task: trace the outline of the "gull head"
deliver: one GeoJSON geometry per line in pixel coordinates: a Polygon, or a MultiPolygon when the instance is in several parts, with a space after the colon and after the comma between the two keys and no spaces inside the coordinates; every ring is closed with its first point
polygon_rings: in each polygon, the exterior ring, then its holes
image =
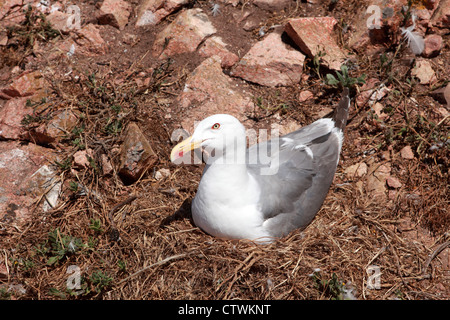
{"type": "Polygon", "coordinates": [[[203,148],[210,155],[213,151],[216,157],[225,153],[225,151],[234,151],[238,149],[242,150],[246,148],[246,139],[244,126],[233,116],[226,114],[217,114],[206,118],[199,123],[195,129],[194,134],[178,144],[172,149],[171,156],[171,161],[173,162],[182,157],[190,151],[199,148],[203,148]]]}

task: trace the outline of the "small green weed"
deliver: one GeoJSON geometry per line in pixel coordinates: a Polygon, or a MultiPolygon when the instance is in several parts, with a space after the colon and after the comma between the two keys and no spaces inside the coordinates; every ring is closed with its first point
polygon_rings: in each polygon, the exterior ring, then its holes
{"type": "Polygon", "coordinates": [[[90,280],[92,284],[95,288],[95,291],[99,293],[111,287],[112,286],[113,278],[106,272],[104,272],[99,270],[94,272],[93,272],[91,276],[90,275],[90,280]]]}
{"type": "Polygon", "coordinates": [[[57,228],[49,232],[48,237],[47,243],[50,247],[49,254],[50,252],[51,256],[47,261],[47,265],[52,265],[56,264],[61,260],[66,257],[77,252],[81,248],[85,247],[81,239],[60,233],[59,228],[57,228]]]}
{"type": "Polygon", "coordinates": [[[330,297],[331,300],[343,300],[344,284],[340,281],[335,273],[333,273],[331,279],[327,280],[323,279],[319,272],[313,272],[312,278],[314,282],[314,286],[326,296],[330,297]]]}
{"type": "Polygon", "coordinates": [[[327,84],[334,87],[338,87],[340,86],[342,88],[346,87],[350,88],[357,84],[364,84],[365,82],[366,75],[364,74],[356,78],[349,76],[348,69],[347,65],[342,65],[341,68],[341,72],[337,71],[336,73],[337,79],[334,75],[330,74],[326,74],[326,84],[327,84]]]}

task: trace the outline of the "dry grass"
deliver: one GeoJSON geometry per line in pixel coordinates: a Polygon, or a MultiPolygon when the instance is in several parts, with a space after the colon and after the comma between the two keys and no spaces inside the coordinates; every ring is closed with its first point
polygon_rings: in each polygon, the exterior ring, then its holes
{"type": "MultiPolygon", "coordinates": [[[[383,100],[389,119],[374,119],[370,106],[352,107],[342,158],[332,189],[316,218],[306,229],[266,246],[259,246],[245,241],[233,242],[213,238],[196,228],[190,219],[189,206],[201,175],[201,167],[178,167],[169,163],[171,129],[177,128],[178,118],[165,119],[166,108],[181,90],[186,73],[185,66],[154,61],[152,79],[148,86],[136,90],[134,79],[145,68],[142,54],[128,68],[116,70],[111,65],[99,65],[87,59],[78,61],[69,79],[60,79],[57,73],[50,79],[54,85],[49,112],[66,105],[82,114],[76,129],[59,145],[61,162],[69,158],[67,165],[59,167],[63,188],[59,207],[44,213],[37,204],[31,219],[23,225],[15,226],[0,222],[0,260],[7,269],[7,276],[0,279],[0,297],[26,299],[340,299],[335,289],[354,288],[353,294],[359,299],[450,299],[450,280],[448,256],[450,218],[448,192],[449,156],[447,144],[436,152],[429,151],[429,146],[448,139],[449,118],[440,119],[429,103],[428,90],[416,84],[406,84],[407,74],[396,59],[390,75],[379,73],[379,64],[358,56],[359,69],[352,76],[363,74],[386,79],[393,93],[383,100]],[[124,185],[115,172],[110,176],[102,175],[100,155],[105,153],[116,165],[122,130],[131,121],[137,122],[151,141],[160,162],[135,184],[124,185]],[[389,163],[404,185],[389,196],[376,198],[366,190],[364,177],[350,179],[344,173],[345,168],[370,158],[379,163],[389,163]],[[71,157],[75,151],[86,148],[94,149],[93,163],[88,168],[71,170],[71,157]],[[80,289],[72,290],[67,288],[68,268],[73,265],[80,268],[82,280],[80,289]],[[380,289],[368,289],[368,266],[380,267],[380,289]],[[417,157],[407,162],[397,154],[404,145],[411,145],[417,157]],[[154,171],[169,167],[171,176],[158,180],[154,178],[154,171]],[[21,284],[26,290],[25,294],[6,291],[8,284],[21,284]],[[67,241],[80,244],[72,250],[68,250],[67,241]],[[411,95],[420,102],[420,106],[411,102],[411,95]],[[62,250],[58,255],[53,247],[59,245],[62,250]],[[84,188],[74,190],[73,183],[84,188]]],[[[273,116],[278,113],[282,120],[293,119],[305,125],[322,106],[327,107],[340,93],[330,88],[323,89],[323,82],[307,67],[311,79],[297,87],[272,90],[253,87],[255,101],[262,97],[265,108],[255,109],[253,125],[262,126],[264,121],[278,121],[273,116]],[[307,87],[317,95],[312,109],[302,110],[296,101],[297,94],[307,87]]],[[[448,49],[447,45],[442,58],[448,68],[448,49]]],[[[399,56],[406,54],[404,50],[399,50],[399,56]]]]}

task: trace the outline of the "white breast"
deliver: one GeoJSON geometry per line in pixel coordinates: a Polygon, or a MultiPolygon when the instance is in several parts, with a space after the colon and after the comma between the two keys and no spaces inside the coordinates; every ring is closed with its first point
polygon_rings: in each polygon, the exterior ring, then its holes
{"type": "Polygon", "coordinates": [[[237,183],[236,181],[224,181],[224,177],[211,183],[209,181],[217,178],[212,170],[210,170],[215,168],[210,168],[203,176],[196,195],[192,204],[192,212],[194,223],[204,231],[216,237],[230,239],[248,239],[255,240],[270,237],[263,227],[264,220],[261,213],[258,208],[259,193],[259,189],[255,180],[249,175],[246,182],[237,183]]]}

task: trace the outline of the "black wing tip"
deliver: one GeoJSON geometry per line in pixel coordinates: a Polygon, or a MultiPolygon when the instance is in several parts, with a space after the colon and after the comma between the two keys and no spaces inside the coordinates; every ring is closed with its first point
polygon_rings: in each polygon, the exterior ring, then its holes
{"type": "Polygon", "coordinates": [[[340,128],[338,129],[344,130],[345,127],[347,123],[347,121],[349,110],[350,102],[349,89],[348,87],[344,87],[341,98],[335,111],[333,119],[335,123],[335,127],[340,128]]]}

